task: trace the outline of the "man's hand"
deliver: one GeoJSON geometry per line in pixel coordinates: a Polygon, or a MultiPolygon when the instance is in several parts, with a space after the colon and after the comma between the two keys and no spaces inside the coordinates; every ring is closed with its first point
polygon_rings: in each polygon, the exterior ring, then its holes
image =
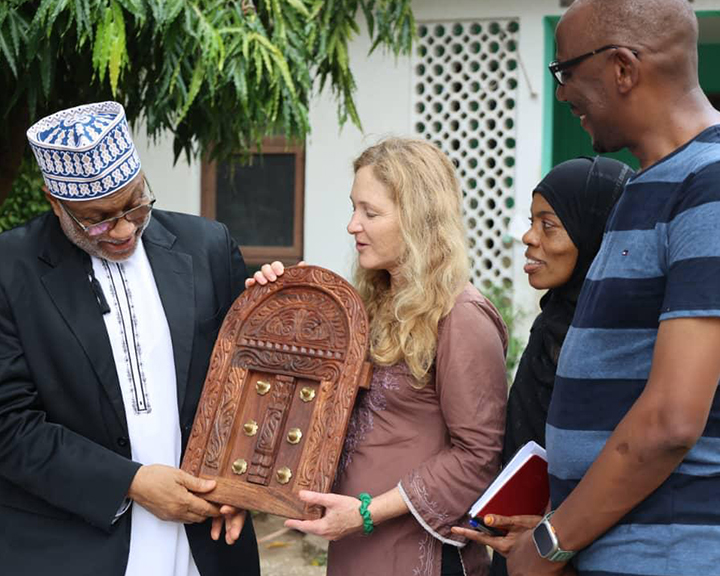
{"type": "Polygon", "coordinates": [[[507,557],[515,545],[520,535],[536,527],[538,523],[542,520],[542,516],[523,515],[508,517],[493,514],[489,514],[484,517],[484,523],[488,526],[508,531],[505,536],[493,536],[476,530],[459,527],[453,527],[452,532],[473,541],[490,547],[496,552],[503,556],[507,557]]]}
{"type": "Polygon", "coordinates": [[[217,517],[221,515],[220,508],[196,496],[191,492],[202,493],[208,493],[215,488],[215,481],[197,478],[181,470],[167,466],[156,464],[141,467],[136,474],[129,488],[127,496],[162,520],[189,523],[203,522],[207,517],[217,517]]]}
{"type": "Polygon", "coordinates": [[[225,525],[225,540],[228,545],[234,544],[239,538],[245,523],[247,511],[243,510],[227,505],[223,505],[220,509],[221,516],[213,518],[211,529],[211,538],[216,541],[219,540],[223,525],[225,525]]]}
{"type": "Polygon", "coordinates": [[[574,576],[576,573],[572,566],[565,563],[555,562],[551,562],[542,558],[538,553],[532,538],[532,533],[529,529],[518,536],[517,540],[514,544],[510,553],[507,557],[508,576],[574,576]]]}
{"type": "Polygon", "coordinates": [[[357,498],[343,495],[321,493],[301,490],[299,494],[300,499],[308,503],[325,507],[325,515],[318,520],[303,521],[299,520],[286,520],[284,524],[286,527],[317,535],[331,541],[337,540],[349,534],[361,531],[363,527],[363,519],[359,512],[360,502],[357,498]]]}

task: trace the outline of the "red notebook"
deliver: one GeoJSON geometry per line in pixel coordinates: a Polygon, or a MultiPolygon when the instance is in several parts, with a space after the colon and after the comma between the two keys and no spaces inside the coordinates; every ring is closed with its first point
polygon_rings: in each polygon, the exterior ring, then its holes
{"type": "Polygon", "coordinates": [[[532,440],[524,445],[515,455],[498,476],[469,510],[470,522],[475,528],[495,534],[499,531],[485,526],[482,521],[486,514],[497,514],[505,516],[522,515],[543,515],[549,499],[549,484],[547,470],[547,460],[545,450],[532,440]]]}

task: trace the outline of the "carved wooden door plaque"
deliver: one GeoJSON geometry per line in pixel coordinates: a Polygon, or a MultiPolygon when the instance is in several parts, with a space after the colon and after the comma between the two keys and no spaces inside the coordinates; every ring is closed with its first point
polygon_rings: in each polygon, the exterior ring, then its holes
{"type": "Polygon", "coordinates": [[[289,267],[277,282],[248,289],[234,303],[224,321],[216,342],[182,467],[185,471],[196,476],[216,480],[217,488],[203,497],[212,501],[294,518],[314,519],[321,516],[322,510],[299,501],[297,494],[301,489],[328,492],[332,484],[358,387],[368,387],[371,369],[366,359],[369,333],[367,316],[358,294],[343,278],[319,266],[289,267]]]}

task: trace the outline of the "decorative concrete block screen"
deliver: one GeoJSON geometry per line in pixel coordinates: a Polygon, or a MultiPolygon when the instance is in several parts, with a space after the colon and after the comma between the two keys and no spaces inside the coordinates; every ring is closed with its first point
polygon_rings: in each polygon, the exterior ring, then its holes
{"type": "Polygon", "coordinates": [[[465,213],[472,263],[472,280],[477,286],[487,288],[492,285],[510,288],[512,284],[512,244],[505,241],[507,225],[514,206],[514,179],[516,148],[516,110],[518,79],[517,39],[519,26],[516,19],[491,19],[487,20],[448,22],[425,22],[418,25],[419,39],[413,63],[413,124],[416,132],[436,144],[451,157],[457,167],[463,188],[465,213]]]}

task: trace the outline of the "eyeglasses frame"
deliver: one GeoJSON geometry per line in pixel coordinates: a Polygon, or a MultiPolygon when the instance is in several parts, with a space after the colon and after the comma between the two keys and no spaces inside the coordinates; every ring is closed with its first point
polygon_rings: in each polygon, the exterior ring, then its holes
{"type": "MultiPolygon", "coordinates": [[[[115,227],[120,219],[125,219],[132,223],[132,221],[127,219],[127,216],[137,210],[149,207],[148,217],[151,214],[156,198],[147,179],[143,176],[143,180],[149,192],[150,202],[141,204],[130,209],[117,216],[105,219],[99,222],[88,225],[83,224],[65,205],[61,200],[59,203],[65,212],[78,226],[84,233],[90,237],[94,237],[110,231],[115,227]],[[90,232],[91,229],[105,224],[112,224],[107,230],[94,234],[90,232]]],[[[145,197],[145,190],[143,190],[143,197],[145,197]]]]}
{"type": "Polygon", "coordinates": [[[556,83],[560,86],[565,86],[564,82],[558,77],[558,74],[590,58],[595,55],[608,50],[624,48],[630,50],[638,58],[639,53],[636,49],[626,46],[614,44],[610,44],[570,59],[563,61],[554,60],[547,66],[556,83]]]}

